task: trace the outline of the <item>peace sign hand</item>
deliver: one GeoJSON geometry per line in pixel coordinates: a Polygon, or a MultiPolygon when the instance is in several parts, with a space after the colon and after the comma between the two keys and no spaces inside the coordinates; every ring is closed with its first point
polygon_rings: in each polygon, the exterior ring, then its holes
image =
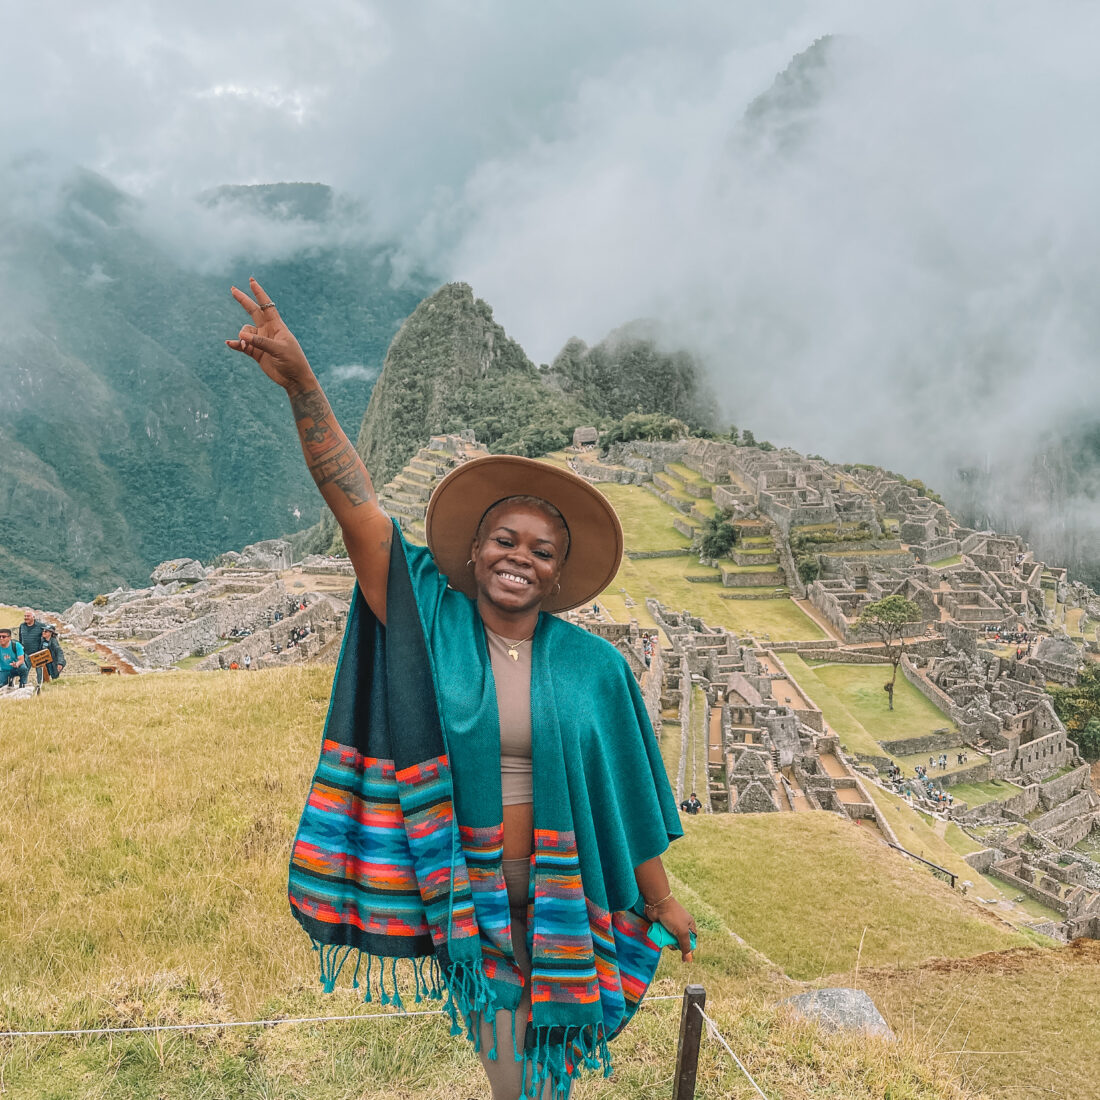
{"type": "Polygon", "coordinates": [[[233,297],[251,317],[252,323],[243,325],[236,340],[226,340],[226,346],[249,356],[257,362],[265,374],[288,392],[299,389],[313,378],[312,370],[297,340],[282,320],[273,302],[255,279],[250,277],[249,284],[254,298],[234,286],[230,289],[233,297]]]}

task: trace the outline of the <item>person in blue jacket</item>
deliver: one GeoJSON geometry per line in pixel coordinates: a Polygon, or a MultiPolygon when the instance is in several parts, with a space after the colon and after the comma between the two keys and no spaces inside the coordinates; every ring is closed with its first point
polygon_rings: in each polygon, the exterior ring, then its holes
{"type": "Polygon", "coordinates": [[[2,627],[0,631],[0,686],[6,687],[13,684],[18,680],[20,686],[25,686],[28,678],[29,668],[22,645],[18,641],[13,640],[10,628],[2,627]]]}

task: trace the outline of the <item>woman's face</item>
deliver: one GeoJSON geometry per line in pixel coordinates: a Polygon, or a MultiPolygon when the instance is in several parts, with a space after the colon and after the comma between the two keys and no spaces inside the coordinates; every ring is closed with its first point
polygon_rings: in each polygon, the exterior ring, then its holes
{"type": "Polygon", "coordinates": [[[534,505],[506,503],[491,511],[481,526],[481,536],[474,541],[471,553],[479,601],[484,599],[503,612],[516,613],[538,609],[545,598],[551,595],[558,580],[565,554],[566,534],[560,523],[534,505]]]}

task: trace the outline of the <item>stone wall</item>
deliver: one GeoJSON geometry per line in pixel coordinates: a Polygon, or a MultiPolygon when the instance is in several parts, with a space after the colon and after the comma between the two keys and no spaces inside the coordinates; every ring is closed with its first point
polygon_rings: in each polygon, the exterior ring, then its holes
{"type": "Polygon", "coordinates": [[[1040,800],[1044,807],[1050,808],[1070,797],[1072,793],[1086,787],[1089,782],[1090,769],[1089,765],[1085,764],[1055,779],[1039,784],[1039,790],[1040,800]]]}
{"type": "Polygon", "coordinates": [[[250,625],[256,617],[283,605],[287,598],[287,592],[281,580],[277,580],[255,595],[231,600],[215,601],[220,604],[207,614],[157,636],[133,651],[132,658],[135,663],[155,667],[166,667],[190,655],[197,649],[208,649],[218,645],[220,636],[250,625]]]}
{"type": "Polygon", "coordinates": [[[957,735],[933,733],[928,735],[910,738],[880,742],[883,748],[892,755],[903,756],[918,754],[937,754],[957,748],[959,741],[957,735]]]}
{"type": "Polygon", "coordinates": [[[1093,808],[1092,798],[1089,791],[1083,791],[1031,821],[1031,826],[1037,833],[1043,833],[1060,826],[1080,816],[1089,814],[1093,808]]]}
{"type": "Polygon", "coordinates": [[[990,872],[994,863],[999,857],[998,849],[987,848],[976,852],[963,854],[963,858],[965,862],[980,874],[985,874],[990,872]]]}
{"type": "Polygon", "coordinates": [[[250,657],[255,668],[265,664],[283,663],[273,659],[272,645],[277,645],[281,655],[286,653],[291,630],[308,626],[312,632],[302,644],[306,647],[294,657],[313,657],[315,651],[342,635],[348,611],[347,605],[330,597],[321,597],[308,604],[306,608],[286,617],[264,629],[258,630],[237,642],[220,649],[197,665],[199,669],[228,669],[232,661],[242,666],[245,656],[250,657]]]}
{"type": "Polygon", "coordinates": [[[900,665],[900,669],[907,680],[931,702],[952,719],[966,738],[971,740],[976,734],[976,728],[967,718],[963,712],[946,693],[920,674],[912,664],[907,656],[903,656],[900,665]]]}
{"type": "Polygon", "coordinates": [[[787,583],[793,595],[799,599],[806,599],[808,594],[806,586],[799,576],[793,555],[787,540],[780,535],[775,541],[778,549],[783,569],[787,578],[787,583]]]}
{"type": "Polygon", "coordinates": [[[736,513],[743,510],[743,494],[740,490],[728,486],[716,485],[712,493],[712,499],[719,508],[731,509],[736,513]]]}
{"type": "Polygon", "coordinates": [[[836,662],[841,664],[889,666],[889,661],[884,657],[871,653],[855,650],[837,650],[833,653],[810,649],[814,643],[786,643],[791,647],[789,651],[794,652],[803,657],[817,658],[835,656],[836,662]]]}
{"type": "Polygon", "coordinates": [[[959,784],[987,782],[993,778],[993,765],[989,760],[984,760],[960,771],[948,773],[940,777],[941,784],[945,786],[953,786],[959,784]]]}
{"type": "Polygon", "coordinates": [[[786,583],[784,575],[781,571],[774,570],[755,572],[734,572],[720,566],[723,586],[728,587],[783,587],[786,583]]]}
{"type": "Polygon", "coordinates": [[[1046,838],[1062,849],[1072,849],[1090,834],[1096,822],[1096,814],[1084,814],[1061,825],[1048,829],[1045,833],[1046,838]]]}
{"type": "Polygon", "coordinates": [[[992,873],[1008,882],[1026,894],[1064,916],[1068,916],[1068,907],[1061,898],[1037,886],[1013,872],[1006,869],[1003,863],[993,865],[992,873]]]}
{"type": "Polygon", "coordinates": [[[605,482],[625,484],[640,484],[650,480],[650,475],[646,472],[623,468],[612,468],[599,462],[589,462],[582,459],[575,459],[575,470],[582,476],[594,482],[605,482]]]}

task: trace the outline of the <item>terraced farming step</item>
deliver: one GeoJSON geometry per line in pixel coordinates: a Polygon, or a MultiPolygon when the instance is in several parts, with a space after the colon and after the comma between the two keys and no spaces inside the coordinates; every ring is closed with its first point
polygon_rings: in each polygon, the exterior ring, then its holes
{"type": "Polygon", "coordinates": [[[746,587],[775,588],[785,584],[785,576],[781,569],[769,570],[765,567],[720,564],[723,584],[730,587],[746,587]]]}

